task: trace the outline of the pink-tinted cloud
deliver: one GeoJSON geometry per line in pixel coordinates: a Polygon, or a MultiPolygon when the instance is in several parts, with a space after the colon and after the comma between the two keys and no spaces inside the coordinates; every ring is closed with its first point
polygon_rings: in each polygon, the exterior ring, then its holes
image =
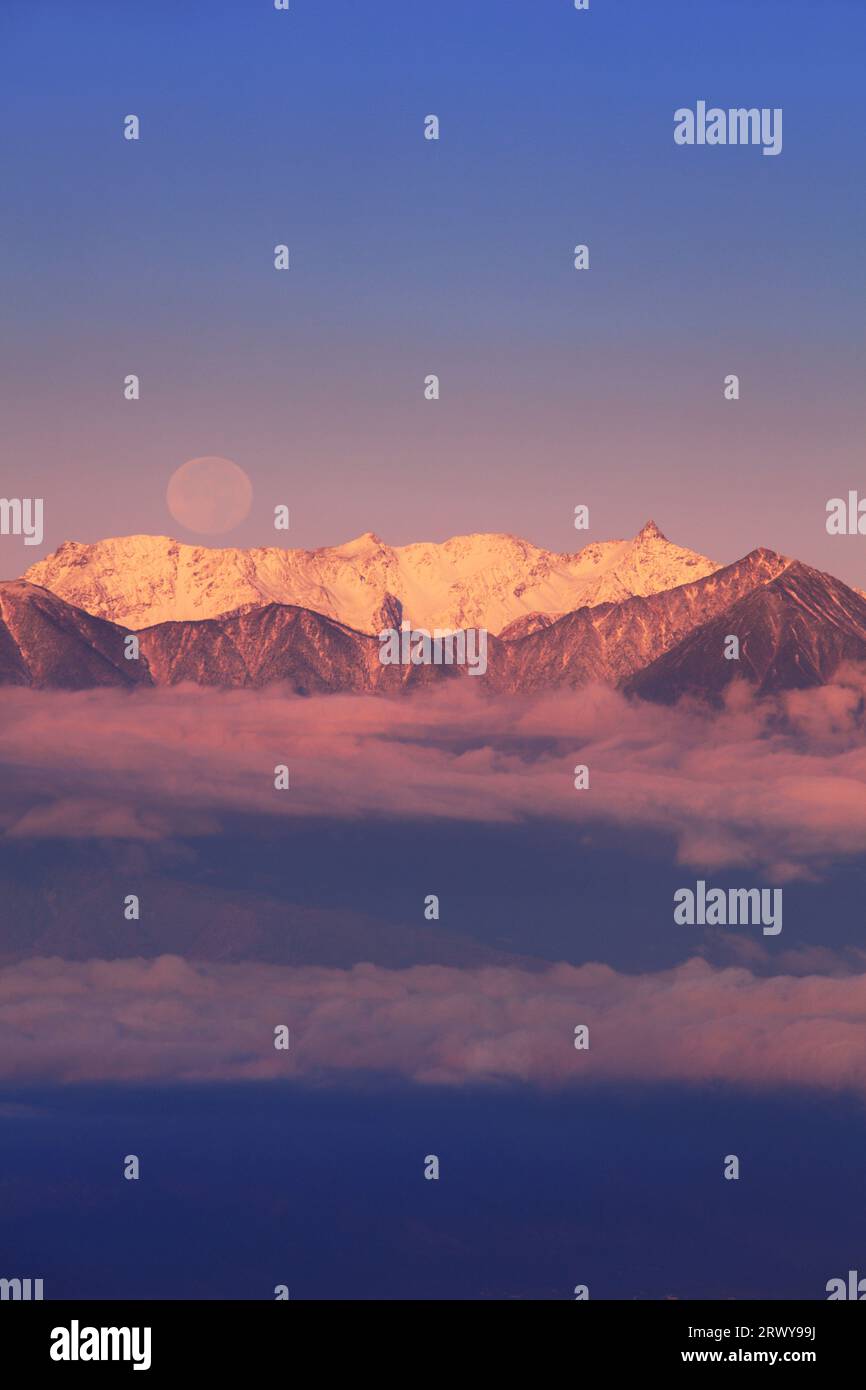
{"type": "Polygon", "coordinates": [[[151,839],[220,832],[229,813],[256,813],[275,817],[438,818],[496,823],[542,817],[570,823],[582,834],[601,824],[670,834],[681,863],[707,872],[735,866],[754,867],[777,881],[819,872],[825,861],[866,852],[866,734],[862,716],[866,680],[852,671],[836,686],[759,702],[736,686],[721,713],[644,705],[603,687],[530,698],[488,698],[465,682],[403,700],[356,696],[296,697],[278,688],[249,692],[178,688],[134,693],[0,691],[0,763],[5,765],[0,801],[0,830],[8,836],[98,836],[151,839]],[[579,762],[590,767],[590,790],[575,791],[572,771],[579,762]],[[291,790],[274,790],[274,766],[290,766],[291,790]]]}
{"type": "Polygon", "coordinates": [[[556,966],[540,974],[510,968],[458,969],[426,966],[397,971],[362,964],[348,971],[274,966],[195,964],[167,955],[153,960],[71,962],[37,958],[0,970],[0,1076],[7,1081],[155,1081],[289,1078],[341,1083],[361,1072],[382,1072],[424,1084],[456,1085],[521,1081],[550,1086],[577,1086],[591,1082],[721,1082],[750,1087],[801,1085],[866,1092],[866,976],[759,978],[740,968],[718,970],[697,959],[670,971],[640,976],[619,974],[604,965],[556,966]],[[274,1028],[288,1025],[292,1042],[287,1052],[274,1049],[274,1028]],[[589,1026],[589,1050],[574,1049],[575,1026],[589,1026]]]}

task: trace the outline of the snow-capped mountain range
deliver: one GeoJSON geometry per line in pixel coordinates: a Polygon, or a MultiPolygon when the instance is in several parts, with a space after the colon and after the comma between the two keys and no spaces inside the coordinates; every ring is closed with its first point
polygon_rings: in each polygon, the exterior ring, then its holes
{"type": "Polygon", "coordinates": [[[68,541],[22,576],[88,613],[135,630],[170,621],[200,620],[275,603],[307,608],[362,632],[374,634],[407,618],[416,627],[445,629],[482,627],[497,635],[514,623],[521,624],[509,636],[520,635],[575,609],[656,593],[709,575],[719,568],[710,559],[669,542],[651,521],[633,539],[593,543],[572,554],[555,554],[510,535],[482,534],[457,537],[440,544],[423,542],[393,548],[370,532],[343,545],[313,550],[208,548],[183,544],[166,537],[132,536],[84,544],[68,541]]]}
{"type": "Polygon", "coordinates": [[[653,701],[672,701],[685,694],[718,702],[730,682],[741,677],[764,693],[829,683],[845,663],[866,663],[866,597],[858,591],[793,559],[760,548],[724,568],[669,543],[651,522],[633,540],[595,544],[572,556],[556,556],[509,536],[474,536],[443,543],[390,549],[371,536],[336,549],[308,552],[202,550],[150,536],[62,547],[20,579],[0,583],[0,684],[49,688],[160,686],[188,682],[209,686],[259,688],[279,681],[300,694],[335,692],[399,693],[467,677],[465,665],[382,664],[379,631],[407,617],[416,628],[487,627],[487,668],[475,688],[505,695],[604,683],[653,701]],[[731,633],[739,640],[739,659],[729,661],[723,653],[731,633]],[[127,659],[130,631],[137,632],[139,659],[127,659]]]}

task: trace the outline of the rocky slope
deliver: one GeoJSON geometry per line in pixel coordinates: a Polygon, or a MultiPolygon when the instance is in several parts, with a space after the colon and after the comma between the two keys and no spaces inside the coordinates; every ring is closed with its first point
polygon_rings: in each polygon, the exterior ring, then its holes
{"type": "Polygon", "coordinates": [[[376,637],[353,630],[318,613],[298,607],[270,604],[265,607],[198,622],[169,622],[139,632],[141,651],[155,685],[176,684],[187,681],[203,685],[255,688],[282,681],[301,694],[345,691],[395,693],[404,688],[416,688],[463,674],[455,667],[383,665],[380,659],[380,643],[376,637]]]}
{"type": "Polygon", "coordinates": [[[82,689],[104,686],[132,686],[150,683],[149,673],[140,661],[127,660],[124,655],[124,631],[64,602],[47,591],[22,581],[0,582],[0,684],[55,688],[82,689]]]}
{"type": "Polygon", "coordinates": [[[720,615],[694,629],[684,640],[644,667],[626,685],[627,691],[656,701],[672,702],[685,695],[717,701],[734,678],[744,678],[761,693],[812,687],[827,683],[844,661],[866,661],[866,598],[843,583],[794,561],[780,574],[734,603],[720,615]],[[739,639],[739,659],[724,658],[725,640],[731,634],[739,639]]]}

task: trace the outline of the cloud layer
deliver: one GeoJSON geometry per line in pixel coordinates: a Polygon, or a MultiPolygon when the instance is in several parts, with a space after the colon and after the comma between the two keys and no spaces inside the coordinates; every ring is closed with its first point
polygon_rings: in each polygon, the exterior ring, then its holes
{"type": "Polygon", "coordinates": [[[866,851],[866,734],[863,719],[865,678],[853,671],[834,686],[759,702],[738,687],[721,713],[646,705],[601,687],[540,697],[492,699],[460,685],[402,701],[356,696],[296,697],[277,688],[253,692],[183,688],[131,693],[0,691],[0,831],[11,837],[117,837],[149,840],[220,833],[229,812],[281,817],[436,818],[495,823],[547,817],[583,828],[601,824],[668,834],[682,863],[704,871],[740,866],[759,868],[775,882],[819,872],[823,862],[866,851]],[[578,763],[590,767],[590,790],[575,791],[572,771],[578,763]],[[290,767],[290,790],[274,790],[275,765],[290,767]]]}
{"type": "Polygon", "coordinates": [[[540,974],[509,968],[460,969],[424,966],[398,971],[365,965],[346,970],[248,965],[193,964],[169,955],[153,960],[71,962],[37,958],[0,970],[0,1074],[5,1082],[123,1080],[128,1082],[287,1078],[343,1082],[360,1073],[384,1073],[424,1084],[456,1085],[518,1081],[561,1087],[594,1082],[723,1082],[753,1087],[794,1085],[866,1092],[866,976],[757,978],[742,968],[717,970],[697,959],[670,971],[640,976],[620,974],[603,965],[555,966],[540,974]],[[274,1049],[274,1028],[290,1028],[290,1050],[274,1049]],[[589,1050],[574,1049],[574,1029],[589,1026],[589,1050]]]}

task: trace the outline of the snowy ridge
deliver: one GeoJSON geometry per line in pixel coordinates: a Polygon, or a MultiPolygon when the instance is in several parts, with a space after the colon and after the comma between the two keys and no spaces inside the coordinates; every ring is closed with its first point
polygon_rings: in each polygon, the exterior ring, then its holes
{"type": "Polygon", "coordinates": [[[591,543],[574,554],[555,554],[508,534],[480,534],[456,537],[442,543],[421,542],[392,548],[371,532],[340,546],[312,550],[209,548],[183,544],[167,537],[129,536],[85,544],[68,541],[22,576],[90,614],[138,630],[161,622],[199,620],[276,603],[301,606],[369,634],[399,622],[401,616],[424,628],[483,627],[495,634],[518,622],[514,636],[538,625],[579,608],[655,594],[711,575],[721,567],[705,557],[669,542],[651,521],[633,539],[591,543]]]}

